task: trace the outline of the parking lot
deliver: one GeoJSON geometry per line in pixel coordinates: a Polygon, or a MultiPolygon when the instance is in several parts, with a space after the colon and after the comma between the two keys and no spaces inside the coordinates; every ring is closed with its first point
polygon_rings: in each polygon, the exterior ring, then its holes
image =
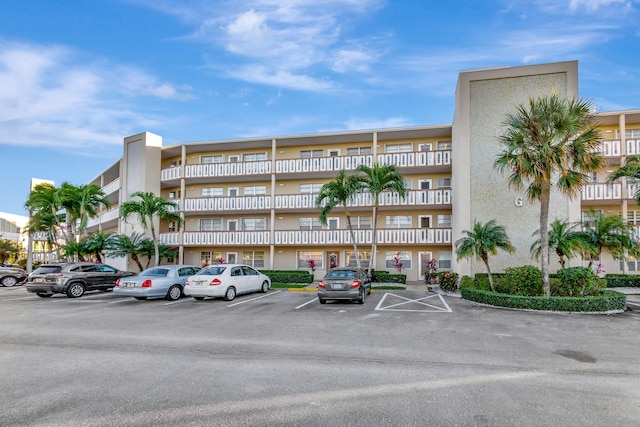
{"type": "Polygon", "coordinates": [[[177,301],[121,299],[111,293],[91,292],[76,300],[60,295],[42,299],[19,288],[0,288],[0,387],[0,425],[203,425],[341,426],[348,425],[531,426],[637,425],[640,418],[639,358],[640,299],[629,298],[639,309],[614,316],[524,312],[497,309],[417,289],[409,291],[377,290],[361,305],[353,303],[319,304],[313,292],[273,289],[266,294],[241,295],[233,301],[183,298],[177,301]]]}

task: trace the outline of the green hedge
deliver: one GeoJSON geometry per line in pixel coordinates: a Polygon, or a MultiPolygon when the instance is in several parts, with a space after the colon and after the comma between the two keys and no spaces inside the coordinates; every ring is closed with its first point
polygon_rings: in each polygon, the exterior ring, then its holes
{"type": "Polygon", "coordinates": [[[260,270],[260,272],[266,275],[270,278],[272,282],[279,283],[313,283],[314,276],[307,271],[303,270],[260,270]]]}
{"type": "Polygon", "coordinates": [[[386,271],[377,271],[377,269],[374,273],[374,282],[391,283],[399,283],[406,284],[406,274],[396,274],[390,273],[386,271]]]}
{"type": "Polygon", "coordinates": [[[640,287],[640,275],[635,275],[613,274],[609,274],[605,276],[606,286],[610,288],[613,287],[640,287]]]}
{"type": "Polygon", "coordinates": [[[576,312],[595,312],[624,311],[626,308],[626,295],[618,292],[605,290],[601,296],[577,297],[554,297],[532,296],[520,296],[505,294],[478,289],[470,287],[461,287],[461,294],[462,298],[480,303],[502,307],[522,309],[576,312]]]}

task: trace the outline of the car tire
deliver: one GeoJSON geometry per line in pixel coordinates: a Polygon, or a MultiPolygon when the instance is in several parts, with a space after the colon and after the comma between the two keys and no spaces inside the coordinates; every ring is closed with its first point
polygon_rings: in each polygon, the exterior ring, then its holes
{"type": "Polygon", "coordinates": [[[236,296],[236,291],[235,287],[231,286],[230,286],[225,293],[224,299],[227,301],[232,301],[236,296]]]}
{"type": "Polygon", "coordinates": [[[262,284],[261,288],[261,292],[263,293],[267,293],[269,290],[269,283],[265,280],[262,284]]]}
{"type": "Polygon", "coordinates": [[[36,293],[37,295],[38,296],[42,298],[47,298],[52,296],[52,294],[42,293],[36,293]]]}
{"type": "Polygon", "coordinates": [[[77,282],[73,283],[71,283],[68,287],[66,293],[69,298],[76,298],[80,297],[84,294],[85,290],[84,284],[77,282]]]}
{"type": "Polygon", "coordinates": [[[3,278],[1,282],[2,286],[7,287],[11,287],[15,286],[18,282],[18,279],[12,276],[7,276],[3,278]]]}
{"type": "Polygon", "coordinates": [[[169,289],[166,296],[166,299],[170,301],[175,301],[179,299],[182,295],[182,290],[180,286],[178,285],[174,285],[169,288],[169,289]]]}
{"type": "Polygon", "coordinates": [[[366,293],[364,288],[362,286],[359,291],[359,296],[357,300],[358,304],[364,304],[365,300],[366,293]]]}
{"type": "Polygon", "coordinates": [[[322,298],[318,298],[320,304],[326,304],[327,300],[322,298]]]}
{"type": "Polygon", "coordinates": [[[204,300],[205,297],[200,296],[196,296],[195,298],[194,296],[194,299],[199,301],[204,300]]]}
{"type": "Polygon", "coordinates": [[[145,300],[148,298],[146,297],[133,297],[137,300],[145,300]]]}

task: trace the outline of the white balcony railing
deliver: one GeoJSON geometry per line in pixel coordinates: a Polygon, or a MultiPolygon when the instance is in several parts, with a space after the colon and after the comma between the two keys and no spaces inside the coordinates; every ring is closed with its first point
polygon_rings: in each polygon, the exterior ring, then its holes
{"type": "Polygon", "coordinates": [[[311,158],[301,158],[276,160],[275,170],[277,174],[296,173],[319,172],[329,171],[327,172],[336,172],[340,170],[355,170],[359,165],[363,164],[372,167],[372,155],[347,155],[345,156],[317,157],[311,158]]]}
{"type": "Polygon", "coordinates": [[[619,183],[608,184],[604,183],[594,183],[585,185],[582,190],[582,201],[605,200],[612,200],[621,199],[621,184],[619,183]]]}
{"type": "Polygon", "coordinates": [[[162,181],[173,180],[182,178],[182,167],[175,166],[177,167],[172,167],[167,169],[163,169],[161,172],[161,179],[162,181]]]}
{"type": "MultiPolygon", "coordinates": [[[[272,244],[269,231],[220,231],[204,232],[182,232],[182,241],[178,232],[161,234],[159,239],[161,244],[171,246],[222,246],[245,245],[268,245],[272,244]]],[[[451,244],[452,232],[450,228],[435,228],[431,229],[382,229],[377,231],[377,244],[407,245],[412,244],[451,244]]],[[[273,245],[320,245],[324,244],[345,245],[352,245],[351,236],[347,229],[339,230],[278,230],[274,232],[273,245]]],[[[356,238],[359,245],[371,244],[372,238],[372,230],[356,230],[356,238]]]]}
{"type": "Polygon", "coordinates": [[[116,207],[104,212],[93,218],[90,218],[87,222],[87,227],[91,227],[111,221],[118,219],[119,215],[119,208],[116,207]]]}
{"type": "Polygon", "coordinates": [[[217,197],[203,198],[190,198],[184,200],[184,204],[178,201],[181,210],[185,212],[212,211],[227,211],[250,210],[265,210],[271,208],[271,196],[262,195],[260,196],[217,197]]]}
{"type": "Polygon", "coordinates": [[[120,188],[120,178],[116,178],[116,179],[112,181],[103,187],[102,186],[102,191],[107,195],[111,194],[118,191],[120,188]]]}
{"type": "Polygon", "coordinates": [[[245,162],[214,163],[206,164],[184,165],[185,174],[185,178],[206,177],[220,177],[244,175],[258,175],[271,173],[271,161],[249,161],[245,162]]]}
{"type": "Polygon", "coordinates": [[[640,154],[640,139],[627,139],[626,142],[626,154],[629,155],[635,155],[640,154]]]}

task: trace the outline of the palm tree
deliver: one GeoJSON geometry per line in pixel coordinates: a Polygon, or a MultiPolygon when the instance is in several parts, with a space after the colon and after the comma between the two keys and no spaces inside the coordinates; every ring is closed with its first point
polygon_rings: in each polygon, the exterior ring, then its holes
{"type": "MultiPolygon", "coordinates": [[[[629,178],[629,181],[635,183],[640,181],[640,155],[630,155],[624,159],[623,165],[608,175],[606,181],[610,184],[623,177],[629,178]]],[[[637,203],[640,203],[640,186],[638,186],[634,195],[637,203]]]]}
{"type": "Polygon", "coordinates": [[[117,235],[111,240],[106,253],[108,258],[122,258],[130,256],[131,258],[136,264],[141,272],[144,268],[140,260],[139,256],[144,255],[146,248],[150,245],[150,240],[141,233],[134,233],[130,236],[124,235],[117,235]]]}
{"type": "Polygon", "coordinates": [[[97,262],[102,262],[102,256],[104,252],[110,248],[112,240],[114,239],[114,232],[109,232],[99,231],[89,235],[84,239],[86,247],[88,252],[94,255],[97,262]]]}
{"type": "Polygon", "coordinates": [[[360,262],[356,236],[352,226],[351,217],[348,207],[348,204],[361,188],[361,181],[357,176],[353,175],[347,176],[345,170],[340,170],[335,179],[324,184],[321,188],[315,202],[320,211],[319,218],[323,225],[327,225],[327,218],[336,206],[342,205],[344,210],[348,227],[353,245],[357,267],[360,267],[360,262]]]}
{"type": "Polygon", "coordinates": [[[30,212],[30,216],[35,219],[32,223],[31,229],[35,229],[35,224],[38,224],[39,231],[44,231],[45,226],[49,229],[45,230],[53,236],[58,236],[59,231],[67,244],[70,240],[69,235],[65,232],[66,228],[64,224],[67,218],[63,212],[64,208],[62,194],[54,185],[47,183],[43,183],[34,187],[25,203],[25,208],[30,212]]]}
{"type": "Polygon", "coordinates": [[[0,239],[0,267],[8,259],[12,258],[16,261],[18,259],[21,251],[21,248],[19,242],[11,240],[5,239],[0,239]]]}
{"type": "MultiPolygon", "coordinates": [[[[581,251],[590,249],[589,242],[585,240],[580,232],[574,229],[581,224],[575,224],[571,225],[567,219],[562,221],[555,219],[551,224],[548,232],[549,250],[554,249],[558,257],[561,268],[565,268],[566,263],[565,259],[571,259],[576,253],[580,253],[581,251]]],[[[531,246],[530,251],[533,257],[539,259],[542,250],[541,239],[538,237],[531,246]]],[[[533,234],[534,237],[540,235],[540,230],[536,230],[533,234]]]]}
{"type": "Polygon", "coordinates": [[[406,197],[406,189],[403,177],[399,172],[397,166],[387,164],[381,165],[374,163],[373,168],[363,164],[358,166],[356,170],[363,173],[363,176],[359,176],[360,184],[363,189],[371,194],[373,202],[373,213],[372,243],[368,274],[371,275],[372,268],[375,268],[377,235],[377,214],[379,206],[379,195],[385,191],[392,191],[397,193],[402,200],[406,197]]]}
{"type": "Polygon", "coordinates": [[[583,224],[584,230],[579,232],[583,240],[589,243],[589,247],[586,251],[589,258],[589,267],[592,267],[594,260],[599,258],[603,250],[607,251],[615,258],[626,259],[628,253],[636,257],[639,253],[637,244],[633,237],[634,233],[634,226],[628,223],[627,220],[618,215],[607,216],[591,209],[587,214],[590,221],[587,221],[583,224]]]}
{"type": "Polygon", "coordinates": [[[65,259],[70,260],[75,260],[83,262],[85,261],[85,255],[89,255],[86,245],[84,240],[78,241],[72,240],[66,244],[61,247],[61,254],[65,259]]]}
{"type": "Polygon", "coordinates": [[[155,250],[155,265],[159,265],[159,250],[154,223],[154,218],[163,219],[169,221],[174,221],[180,224],[183,221],[178,212],[179,205],[173,201],[166,200],[150,192],[134,192],[131,197],[140,199],[127,201],[121,204],[120,209],[120,215],[125,222],[130,215],[134,214],[145,230],[150,229],[155,250]]]}
{"type": "Polygon", "coordinates": [[[482,224],[475,219],[472,231],[464,230],[467,236],[455,241],[455,247],[458,261],[462,258],[475,258],[483,261],[487,269],[490,286],[492,291],[495,291],[493,280],[488,260],[489,254],[497,255],[499,249],[512,254],[516,250],[511,243],[503,226],[497,225],[496,220],[491,220],[485,224],[482,224]]]}
{"type": "Polygon", "coordinates": [[[551,190],[554,187],[567,196],[572,197],[578,194],[588,179],[586,173],[598,171],[603,161],[598,151],[600,144],[600,136],[596,126],[593,106],[590,102],[578,99],[569,99],[553,94],[547,97],[530,98],[528,105],[520,105],[514,114],[508,114],[504,123],[506,129],[500,137],[502,150],[493,164],[500,172],[510,171],[508,182],[509,186],[518,191],[526,188],[526,194],[529,201],[540,201],[540,224],[541,268],[543,275],[543,285],[546,297],[550,295],[549,276],[549,246],[548,223],[551,190]]]}
{"type": "Polygon", "coordinates": [[[74,229],[74,234],[78,232],[82,233],[86,228],[88,219],[96,216],[101,207],[109,208],[111,204],[99,185],[94,184],[75,186],[68,183],[63,183],[59,189],[62,195],[63,204],[66,208],[69,216],[68,221],[74,229]],[[78,223],[76,228],[76,221],[78,223]]]}

